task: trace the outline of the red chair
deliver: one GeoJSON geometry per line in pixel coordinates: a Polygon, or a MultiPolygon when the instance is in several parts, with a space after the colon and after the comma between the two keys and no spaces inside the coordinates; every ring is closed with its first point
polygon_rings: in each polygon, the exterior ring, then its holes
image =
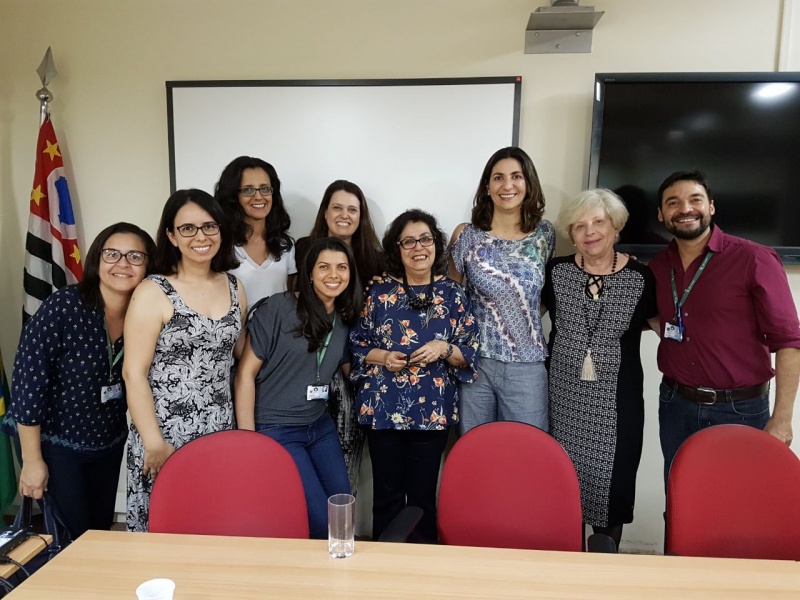
{"type": "Polygon", "coordinates": [[[178,449],[164,464],[156,479],[151,495],[149,528],[150,532],[260,537],[309,538],[308,517],[303,485],[294,460],[280,444],[264,435],[250,431],[230,430],[203,436],[178,449]]]}
{"type": "Polygon", "coordinates": [[[579,484],[574,466],[563,448],[549,435],[533,426],[515,422],[494,422],[472,429],[456,442],[445,462],[441,478],[438,507],[438,528],[442,543],[455,545],[531,549],[581,551],[583,547],[583,528],[579,484]]]}
{"type": "Polygon", "coordinates": [[[669,554],[710,557],[753,558],[800,560],[800,460],[785,444],[766,432],[743,425],[721,425],[705,429],[693,435],[680,447],[673,461],[668,480],[666,549],[669,554]]]}

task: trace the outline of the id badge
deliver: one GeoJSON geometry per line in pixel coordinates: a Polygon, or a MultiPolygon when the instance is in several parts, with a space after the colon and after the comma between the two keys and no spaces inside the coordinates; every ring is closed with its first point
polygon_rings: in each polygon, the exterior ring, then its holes
{"type": "Polygon", "coordinates": [[[323,385],[320,384],[316,385],[311,385],[307,386],[307,401],[327,401],[329,396],[329,385],[323,385]]]}
{"type": "Polygon", "coordinates": [[[677,325],[670,323],[666,323],[665,326],[664,337],[678,342],[682,342],[683,336],[681,328],[677,325]]]}
{"type": "Polygon", "coordinates": [[[101,403],[105,404],[106,403],[113,400],[123,399],[124,395],[121,382],[116,384],[103,386],[101,389],[101,403]]]}

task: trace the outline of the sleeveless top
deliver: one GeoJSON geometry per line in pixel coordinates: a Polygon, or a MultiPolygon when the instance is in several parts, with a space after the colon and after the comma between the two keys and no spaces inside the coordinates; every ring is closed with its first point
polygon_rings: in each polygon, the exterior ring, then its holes
{"type": "Polygon", "coordinates": [[[241,315],[235,277],[228,274],[231,308],[221,319],[211,319],[189,308],[172,285],[164,276],[156,275],[146,278],[154,281],[164,292],[175,309],[171,320],[163,326],[157,341],[152,364],[148,376],[155,403],[156,414],[164,439],[177,448],[200,435],[233,428],[234,417],[230,377],[233,360],[232,351],[242,329],[241,315]]]}

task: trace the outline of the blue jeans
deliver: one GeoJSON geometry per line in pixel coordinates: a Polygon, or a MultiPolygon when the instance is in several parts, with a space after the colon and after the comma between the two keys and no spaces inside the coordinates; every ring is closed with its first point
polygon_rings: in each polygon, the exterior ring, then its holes
{"type": "Polygon", "coordinates": [[[765,427],[769,418],[769,393],[751,399],[735,402],[723,402],[710,405],[699,404],[685,398],[662,382],[660,386],[659,407],[659,427],[661,447],[664,458],[664,480],[666,489],[670,468],[673,459],[681,444],[694,433],[710,426],[724,424],[742,424],[761,429],[765,427]]]}
{"type": "Polygon", "coordinates": [[[478,378],[471,384],[459,385],[459,395],[461,404],[459,430],[462,435],[471,429],[481,424],[498,421],[516,421],[531,424],[545,431],[549,430],[548,415],[548,377],[544,362],[526,363],[508,363],[480,356],[477,362],[478,378]]]}
{"type": "Polygon", "coordinates": [[[304,487],[309,521],[310,537],[317,539],[326,539],[328,533],[327,500],[331,495],[350,492],[349,479],[336,429],[330,415],[326,412],[310,425],[294,426],[271,424],[256,424],[256,431],[268,436],[281,444],[292,456],[297,466],[304,487]]]}

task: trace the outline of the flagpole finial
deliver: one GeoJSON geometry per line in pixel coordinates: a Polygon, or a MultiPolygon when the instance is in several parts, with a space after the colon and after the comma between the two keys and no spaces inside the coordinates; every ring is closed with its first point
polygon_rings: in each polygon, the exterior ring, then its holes
{"type": "Polygon", "coordinates": [[[51,48],[49,46],[42,60],[36,71],[42,83],[43,87],[36,92],[36,96],[40,103],[40,126],[43,124],[49,114],[48,108],[48,104],[54,97],[47,87],[58,74],[54,64],[51,48]]]}

